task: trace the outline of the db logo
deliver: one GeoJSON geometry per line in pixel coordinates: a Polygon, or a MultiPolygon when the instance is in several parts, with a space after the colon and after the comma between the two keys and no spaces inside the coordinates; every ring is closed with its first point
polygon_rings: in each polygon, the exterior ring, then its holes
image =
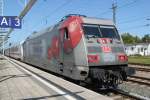
{"type": "Polygon", "coordinates": [[[102,50],[103,52],[108,53],[112,51],[111,48],[112,47],[104,46],[103,45],[102,50]]]}
{"type": "Polygon", "coordinates": [[[74,32],[78,26],[78,21],[76,20],[72,22],[69,24],[69,32],[74,32]]]}

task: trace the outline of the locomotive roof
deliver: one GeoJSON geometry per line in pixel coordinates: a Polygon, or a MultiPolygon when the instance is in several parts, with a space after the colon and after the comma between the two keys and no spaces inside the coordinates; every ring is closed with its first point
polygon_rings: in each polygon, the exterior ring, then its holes
{"type": "MultiPolygon", "coordinates": [[[[107,25],[114,25],[113,21],[109,19],[105,19],[101,18],[100,20],[100,18],[96,18],[90,17],[80,16],[83,21],[83,23],[90,24],[94,24],[107,25]]],[[[36,32],[36,31],[32,33],[28,38],[27,36],[27,40],[30,39],[37,37],[52,30],[53,28],[58,26],[66,20],[66,19],[62,20],[57,24],[49,27],[46,27],[48,28],[42,30],[38,32],[36,32]]]]}
{"type": "Polygon", "coordinates": [[[86,23],[90,24],[94,24],[107,25],[114,25],[113,21],[109,19],[98,18],[88,17],[82,17],[83,22],[86,23]]]}
{"type": "Polygon", "coordinates": [[[80,17],[83,21],[83,23],[91,24],[95,24],[106,25],[114,25],[113,21],[109,19],[99,18],[92,17],[88,17],[84,15],[76,14],[71,14],[67,15],[62,18],[61,22],[64,21],[69,17],[76,16],[76,17],[80,17]]]}
{"type": "Polygon", "coordinates": [[[49,26],[51,27],[47,27],[47,28],[37,32],[36,31],[31,34],[31,35],[27,37],[27,40],[30,39],[34,38],[39,36],[52,30],[55,26],[49,26]]]}

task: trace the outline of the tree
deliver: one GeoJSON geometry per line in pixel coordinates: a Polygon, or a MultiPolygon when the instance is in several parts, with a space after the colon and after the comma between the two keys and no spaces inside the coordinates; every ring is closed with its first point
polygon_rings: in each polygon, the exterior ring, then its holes
{"type": "MultiPolygon", "coordinates": [[[[131,44],[136,43],[136,40],[134,36],[133,36],[129,33],[125,33],[121,35],[123,40],[125,44],[131,44]]],[[[139,39],[138,36],[137,39],[139,39]]]]}
{"type": "Polygon", "coordinates": [[[143,41],[137,36],[134,37],[136,43],[141,43],[143,41]]]}
{"type": "Polygon", "coordinates": [[[141,38],[140,38],[137,36],[133,36],[129,33],[124,33],[121,35],[123,40],[125,44],[129,44],[140,43],[150,43],[150,34],[146,34],[141,38]]]}
{"type": "Polygon", "coordinates": [[[142,42],[146,43],[150,43],[150,34],[145,34],[147,35],[144,35],[143,39],[142,37],[142,42]]]}

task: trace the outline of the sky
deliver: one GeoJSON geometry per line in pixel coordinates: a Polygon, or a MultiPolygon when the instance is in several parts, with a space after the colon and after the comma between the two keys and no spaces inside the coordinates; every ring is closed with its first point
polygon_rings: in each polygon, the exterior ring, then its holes
{"type": "MultiPolygon", "coordinates": [[[[89,17],[93,17],[102,18],[112,19],[112,9],[111,9],[113,1],[117,2],[116,17],[116,25],[118,29],[120,34],[127,32],[128,32],[135,36],[136,35],[140,37],[144,36],[146,34],[150,34],[150,27],[146,24],[150,24],[150,20],[146,20],[150,18],[150,0],[38,0],[35,4],[25,17],[23,18],[22,23],[22,28],[20,29],[15,29],[10,35],[10,37],[6,45],[6,46],[10,43],[14,44],[12,45],[18,44],[26,39],[31,33],[35,31],[39,31],[45,28],[55,24],[59,21],[60,21],[62,17],[68,14],[78,14],[85,15],[89,17]]],[[[3,0],[4,2],[4,16],[18,16],[23,9],[25,5],[29,0],[3,0]]]]}

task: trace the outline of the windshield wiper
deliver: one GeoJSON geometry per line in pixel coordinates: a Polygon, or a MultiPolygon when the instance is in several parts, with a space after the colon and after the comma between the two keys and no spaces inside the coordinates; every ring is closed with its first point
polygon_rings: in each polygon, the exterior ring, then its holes
{"type": "Polygon", "coordinates": [[[98,36],[92,35],[87,35],[88,38],[98,38],[98,36]]]}
{"type": "Polygon", "coordinates": [[[117,43],[121,43],[121,41],[119,39],[115,38],[113,38],[113,42],[114,41],[117,43]]]}

